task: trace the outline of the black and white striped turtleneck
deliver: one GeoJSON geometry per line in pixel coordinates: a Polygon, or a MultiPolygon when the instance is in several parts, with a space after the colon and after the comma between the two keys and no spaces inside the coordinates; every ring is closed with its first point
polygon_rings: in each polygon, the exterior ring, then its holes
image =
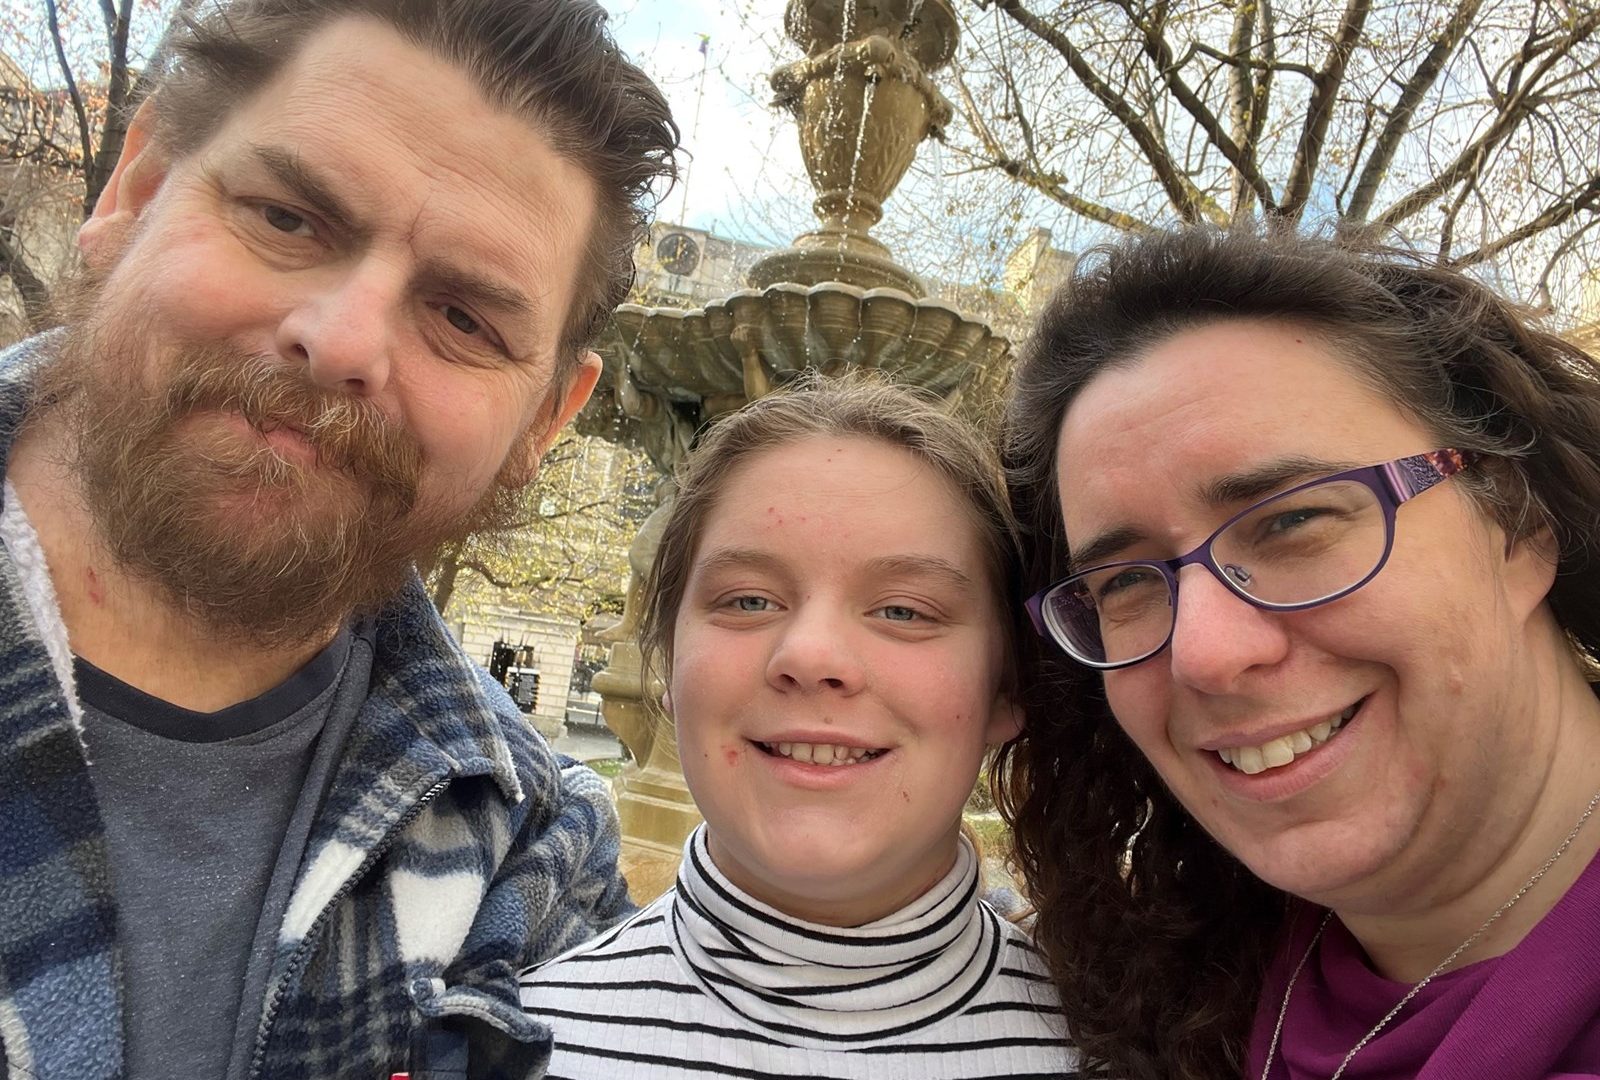
{"type": "Polygon", "coordinates": [[[823,926],[789,918],[737,889],[710,861],[702,826],[688,841],[676,886],[622,926],[521,976],[523,1009],[552,1025],[555,1045],[548,1076],[555,1080],[666,1078],[697,1076],[989,1080],[1074,1076],[1077,1056],[1065,1037],[1056,998],[1040,958],[1022,932],[978,898],[978,858],[963,838],[955,867],[923,897],[888,917],[853,929],[823,926]]]}

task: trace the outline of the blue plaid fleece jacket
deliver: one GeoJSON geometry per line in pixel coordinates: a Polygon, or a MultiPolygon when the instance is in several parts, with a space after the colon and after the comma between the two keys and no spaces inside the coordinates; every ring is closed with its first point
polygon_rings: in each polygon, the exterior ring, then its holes
{"type": "MultiPolygon", "coordinates": [[[[348,741],[329,797],[314,827],[276,946],[251,1069],[252,1078],[378,1078],[408,1071],[413,1079],[542,1077],[551,1033],[517,1006],[517,969],[567,949],[617,921],[630,909],[617,867],[618,831],[607,788],[595,774],[551,752],[497,684],[464,657],[415,580],[378,622],[371,690],[348,741]]],[[[122,1076],[122,990],[116,911],[103,828],[81,739],[26,594],[28,569],[0,550],[0,1042],[10,1080],[108,1080],[122,1076]]],[[[38,337],[0,354],[0,457],[7,457],[27,404],[27,373],[49,348],[38,337]]]]}

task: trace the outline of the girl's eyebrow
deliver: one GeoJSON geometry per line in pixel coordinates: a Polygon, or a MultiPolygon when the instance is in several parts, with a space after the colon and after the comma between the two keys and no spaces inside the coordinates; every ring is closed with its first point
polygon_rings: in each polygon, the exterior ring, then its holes
{"type": "MultiPolygon", "coordinates": [[[[864,574],[872,578],[933,578],[961,590],[970,591],[974,586],[973,579],[956,564],[942,557],[922,554],[899,554],[878,557],[866,562],[864,574]]],[[[721,547],[707,553],[695,561],[695,570],[700,573],[714,573],[726,570],[752,569],[776,573],[783,571],[783,561],[768,552],[750,548],[721,547]]]]}
{"type": "Polygon", "coordinates": [[[749,548],[722,547],[715,549],[695,560],[694,569],[702,573],[711,573],[732,569],[750,569],[776,571],[781,568],[781,561],[775,556],[767,552],[749,548]]]}
{"type": "Polygon", "coordinates": [[[970,591],[973,587],[973,579],[954,563],[941,557],[917,554],[900,554],[876,558],[867,563],[867,573],[874,577],[899,578],[931,578],[964,591],[970,591]]]}

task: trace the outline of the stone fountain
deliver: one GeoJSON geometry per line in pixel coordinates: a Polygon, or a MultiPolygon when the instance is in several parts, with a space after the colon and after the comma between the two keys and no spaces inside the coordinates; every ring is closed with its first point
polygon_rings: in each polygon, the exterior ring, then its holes
{"type": "MultiPolygon", "coordinates": [[[[941,135],[952,108],[929,77],[954,56],[959,28],[949,0],[790,0],[785,17],[787,33],[807,54],[771,74],[777,105],[795,114],[820,226],[755,264],[747,287],[696,310],[622,305],[598,345],[607,372],[579,427],[640,448],[670,477],[702,426],[760,396],[808,366],[832,373],[854,367],[877,368],[950,399],[1007,361],[1010,342],[948,304],[928,297],[924,284],[869,233],[925,138],[941,135]]],[[[661,685],[643,672],[637,640],[641,588],[672,501],[669,481],[629,551],[633,577],[623,617],[592,636],[611,646],[609,666],[594,678],[605,719],[635,758],[615,783],[624,840],[623,866],[635,899],[645,903],[671,884],[684,840],[700,819],[683,781],[671,722],[657,708],[661,685]]]]}

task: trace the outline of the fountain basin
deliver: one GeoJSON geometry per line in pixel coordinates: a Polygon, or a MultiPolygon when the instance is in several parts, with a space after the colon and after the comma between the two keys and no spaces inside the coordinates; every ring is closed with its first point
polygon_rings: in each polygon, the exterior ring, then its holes
{"type": "Polygon", "coordinates": [[[625,412],[636,412],[651,398],[698,408],[701,423],[759,397],[794,374],[811,366],[832,374],[854,367],[885,370],[898,379],[948,398],[970,375],[1005,361],[1011,343],[947,303],[891,288],[863,289],[833,281],[806,286],[785,281],[759,289],[744,289],[697,309],[651,308],[621,305],[597,346],[625,412]]]}

